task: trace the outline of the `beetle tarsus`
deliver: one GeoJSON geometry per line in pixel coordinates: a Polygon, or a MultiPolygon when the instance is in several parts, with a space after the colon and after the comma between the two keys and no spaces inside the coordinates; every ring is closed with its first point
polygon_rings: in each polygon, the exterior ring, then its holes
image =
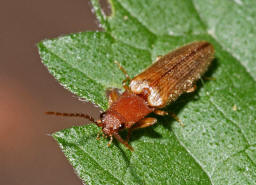
{"type": "Polygon", "coordinates": [[[113,136],[110,136],[110,140],[107,145],[109,148],[111,145],[113,140],[113,136]]]}
{"type": "Polygon", "coordinates": [[[184,123],[181,121],[175,113],[170,113],[170,116],[173,118],[178,122],[179,122],[180,126],[185,127],[184,123]]]}
{"type": "Polygon", "coordinates": [[[197,87],[196,84],[192,84],[194,85],[190,88],[186,90],[186,93],[190,93],[195,91],[197,87]]]}

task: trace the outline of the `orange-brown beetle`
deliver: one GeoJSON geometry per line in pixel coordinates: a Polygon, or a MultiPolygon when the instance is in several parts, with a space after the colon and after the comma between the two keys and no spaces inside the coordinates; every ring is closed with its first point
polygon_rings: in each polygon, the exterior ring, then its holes
{"type": "Polygon", "coordinates": [[[73,114],[50,112],[47,113],[64,116],[74,116],[87,118],[98,126],[101,127],[104,134],[110,137],[109,145],[114,137],[132,151],[133,149],[128,143],[129,138],[131,133],[134,129],[147,127],[152,125],[157,122],[156,118],[146,117],[149,113],[153,112],[159,115],[167,115],[168,113],[160,109],[164,107],[168,104],[174,101],[184,92],[193,92],[195,89],[195,83],[207,69],[214,57],[214,49],[212,45],[205,41],[201,41],[197,42],[194,42],[177,49],[164,56],[159,57],[155,63],[143,72],[131,79],[129,77],[124,69],[119,65],[120,69],[126,74],[126,78],[123,82],[123,86],[126,90],[121,94],[114,90],[111,90],[109,94],[109,107],[107,111],[101,114],[101,120],[95,121],[91,116],[82,114],[73,114]],[[125,141],[119,134],[119,130],[128,129],[128,135],[125,141]]]}

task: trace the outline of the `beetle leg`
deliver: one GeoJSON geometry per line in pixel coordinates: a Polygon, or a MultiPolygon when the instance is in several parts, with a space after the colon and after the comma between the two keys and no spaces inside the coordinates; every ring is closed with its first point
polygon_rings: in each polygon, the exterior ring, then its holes
{"type": "Polygon", "coordinates": [[[193,84],[191,88],[190,86],[190,88],[186,90],[186,93],[190,93],[195,91],[197,87],[196,84],[193,84]]]}
{"type": "Polygon", "coordinates": [[[175,113],[170,113],[170,116],[176,120],[178,122],[179,122],[182,127],[186,126],[184,124],[178,117],[175,113]]]}
{"type": "Polygon", "coordinates": [[[216,80],[216,78],[212,77],[202,77],[206,80],[216,80]]]}
{"type": "Polygon", "coordinates": [[[117,133],[114,133],[113,135],[115,138],[116,139],[121,143],[125,145],[129,150],[134,151],[133,147],[132,146],[128,144],[128,142],[123,140],[121,136],[117,133]]]}
{"type": "Polygon", "coordinates": [[[129,90],[130,92],[130,89],[128,85],[127,86],[127,81],[128,83],[131,79],[126,71],[121,65],[119,62],[115,61],[114,60],[115,64],[117,64],[120,70],[122,71],[126,78],[124,79],[122,83],[123,87],[125,90],[129,90]]]}
{"type": "Polygon", "coordinates": [[[112,105],[113,102],[117,101],[121,94],[117,91],[119,90],[115,88],[109,88],[111,89],[107,89],[106,93],[108,98],[108,104],[109,106],[112,105]]]}
{"type": "Polygon", "coordinates": [[[99,140],[100,139],[100,135],[101,133],[100,131],[97,135],[96,139],[99,140]]]}
{"type": "Polygon", "coordinates": [[[113,136],[110,136],[110,140],[107,145],[109,148],[111,145],[113,140],[113,136]]]}
{"type": "Polygon", "coordinates": [[[154,113],[161,116],[169,115],[173,118],[178,122],[179,122],[182,127],[184,127],[184,125],[182,121],[180,120],[176,114],[172,113],[169,112],[169,113],[165,111],[161,110],[155,110],[154,113]]]}
{"type": "Polygon", "coordinates": [[[156,61],[160,59],[162,56],[163,55],[158,55],[156,59],[156,61]]]}
{"type": "Polygon", "coordinates": [[[157,119],[155,118],[149,117],[147,117],[142,119],[132,127],[133,130],[136,129],[148,127],[154,125],[157,121],[157,119]]]}
{"type": "Polygon", "coordinates": [[[154,113],[158,115],[163,116],[168,115],[168,112],[161,110],[157,109],[159,110],[155,110],[154,113]]]}
{"type": "Polygon", "coordinates": [[[216,78],[214,77],[201,77],[200,80],[203,85],[204,85],[204,80],[216,80],[216,78]]]}
{"type": "Polygon", "coordinates": [[[136,129],[148,127],[154,125],[157,121],[157,119],[155,118],[149,117],[147,117],[140,120],[140,121],[136,123],[133,127],[129,128],[128,133],[126,140],[128,142],[131,136],[132,131],[136,129]]]}
{"type": "Polygon", "coordinates": [[[104,139],[105,135],[102,130],[100,130],[97,135],[96,139],[99,140],[100,140],[101,135],[104,139]]]}
{"type": "Polygon", "coordinates": [[[130,77],[129,79],[125,78],[127,79],[123,80],[122,85],[125,90],[130,91],[130,88],[127,84],[128,81],[130,81],[130,77]]]}

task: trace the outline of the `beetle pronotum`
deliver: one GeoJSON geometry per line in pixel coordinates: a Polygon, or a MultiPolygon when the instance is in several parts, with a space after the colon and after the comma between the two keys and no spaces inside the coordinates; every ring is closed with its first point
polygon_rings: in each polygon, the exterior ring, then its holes
{"type": "Polygon", "coordinates": [[[124,92],[120,94],[112,88],[109,94],[109,109],[100,115],[100,120],[95,121],[91,116],[83,114],[75,114],[52,112],[47,112],[47,114],[51,114],[63,116],[70,116],[83,117],[90,120],[98,126],[102,128],[103,134],[110,137],[109,146],[112,141],[113,137],[126,146],[129,150],[134,150],[128,143],[132,130],[139,128],[144,128],[152,125],[157,122],[157,118],[145,117],[152,112],[159,115],[167,115],[168,113],[160,109],[178,98],[183,92],[193,92],[195,89],[195,83],[207,69],[214,57],[214,48],[209,42],[203,41],[198,42],[194,42],[177,49],[163,56],[159,57],[155,63],[141,73],[131,79],[129,77],[124,69],[119,65],[120,69],[125,73],[126,78],[123,82],[124,92]],[[119,135],[119,131],[124,129],[128,129],[128,135],[126,141],[119,135]]]}

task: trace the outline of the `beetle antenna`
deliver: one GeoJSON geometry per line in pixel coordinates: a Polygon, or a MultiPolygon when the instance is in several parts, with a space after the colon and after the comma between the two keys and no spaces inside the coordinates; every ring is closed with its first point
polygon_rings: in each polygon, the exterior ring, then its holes
{"type": "Polygon", "coordinates": [[[44,112],[48,115],[62,116],[65,117],[78,117],[87,119],[92,122],[96,124],[96,125],[100,125],[99,124],[98,122],[94,120],[94,118],[89,115],[81,113],[69,113],[53,112],[44,112]]]}

